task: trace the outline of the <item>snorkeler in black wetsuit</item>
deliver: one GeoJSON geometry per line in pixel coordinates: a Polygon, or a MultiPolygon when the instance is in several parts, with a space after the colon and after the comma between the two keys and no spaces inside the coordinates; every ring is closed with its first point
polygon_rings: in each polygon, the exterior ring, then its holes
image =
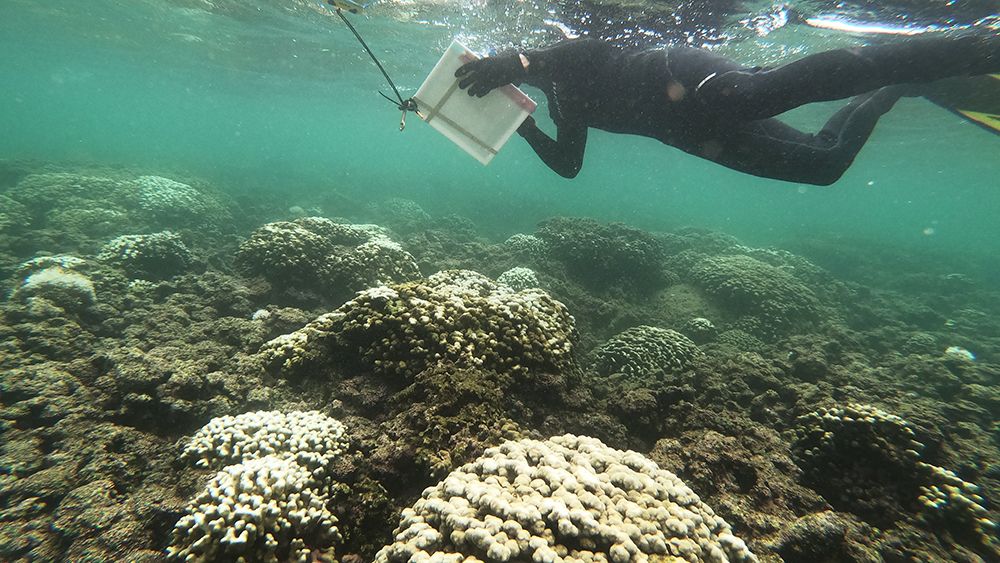
{"type": "Polygon", "coordinates": [[[710,51],[687,47],[637,51],[623,50],[596,39],[568,40],[543,48],[482,59],[465,64],[455,73],[470,95],[483,96],[500,85],[525,83],[542,89],[548,98],[550,114],[558,129],[555,141],[539,129],[531,117],[518,130],[544,162],[562,177],[575,178],[582,165],[588,126],[612,132],[649,136],[689,153],[745,173],[794,182],[829,186],[841,177],[869,137],[879,118],[891,109],[907,88],[893,85],[928,82],[948,77],[1000,72],[1000,34],[923,37],[897,43],[821,52],[775,68],[748,68],[710,51]],[[818,134],[806,134],[773,117],[807,103],[840,99],[857,96],[832,116],[818,134]]]}

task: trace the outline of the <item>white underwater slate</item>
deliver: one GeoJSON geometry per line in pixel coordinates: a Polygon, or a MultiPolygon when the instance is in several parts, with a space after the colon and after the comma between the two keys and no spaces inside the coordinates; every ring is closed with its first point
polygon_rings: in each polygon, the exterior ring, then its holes
{"type": "Polygon", "coordinates": [[[465,63],[478,58],[475,54],[455,39],[451,44],[425,80],[413,98],[417,104],[421,118],[483,164],[488,164],[522,123],[536,109],[536,103],[515,86],[509,85],[498,88],[481,98],[470,96],[458,87],[459,80],[454,76],[456,70],[465,63]]]}

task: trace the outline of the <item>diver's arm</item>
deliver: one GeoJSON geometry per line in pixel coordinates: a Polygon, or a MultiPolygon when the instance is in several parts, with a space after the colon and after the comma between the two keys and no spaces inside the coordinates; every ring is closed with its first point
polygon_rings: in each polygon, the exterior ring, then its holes
{"type": "Polygon", "coordinates": [[[558,81],[566,81],[571,82],[592,77],[595,70],[605,64],[615,51],[615,47],[601,40],[588,38],[561,41],[552,45],[524,52],[523,57],[528,62],[524,66],[525,70],[524,83],[538,87],[558,81]]]}
{"type": "Polygon", "coordinates": [[[550,46],[523,52],[514,51],[468,62],[455,71],[455,76],[459,78],[459,88],[465,90],[472,96],[482,97],[502,85],[523,83],[542,88],[557,81],[579,86],[593,79],[596,70],[608,64],[615,50],[613,46],[596,39],[573,39],[559,42],[550,46]]]}
{"type": "Polygon", "coordinates": [[[574,178],[579,172],[582,166],[587,137],[587,127],[579,124],[564,124],[558,126],[556,140],[554,140],[538,128],[533,118],[529,116],[517,131],[528,143],[545,164],[551,169],[564,178],[574,178]]]}

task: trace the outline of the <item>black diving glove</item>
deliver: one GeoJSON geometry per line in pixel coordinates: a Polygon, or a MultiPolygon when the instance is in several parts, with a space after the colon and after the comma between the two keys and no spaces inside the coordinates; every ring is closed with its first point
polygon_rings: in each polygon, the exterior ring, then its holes
{"type": "Polygon", "coordinates": [[[527,76],[518,52],[512,52],[468,62],[456,71],[455,76],[460,78],[459,88],[468,90],[470,96],[483,97],[496,88],[508,84],[519,83],[527,76]]]}
{"type": "Polygon", "coordinates": [[[537,129],[536,123],[533,117],[530,115],[526,117],[526,118],[518,128],[516,131],[521,137],[524,137],[532,132],[537,129]]]}

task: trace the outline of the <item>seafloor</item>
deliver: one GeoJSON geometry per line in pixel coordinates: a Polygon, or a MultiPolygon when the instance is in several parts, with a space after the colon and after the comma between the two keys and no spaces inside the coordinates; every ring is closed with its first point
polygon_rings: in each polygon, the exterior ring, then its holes
{"type": "Polygon", "coordinates": [[[723,233],[690,228],[658,233],[581,218],[554,218],[507,240],[489,240],[462,216],[432,217],[410,200],[366,202],[328,194],[313,209],[279,197],[233,197],[196,178],[156,176],[145,171],[4,161],[0,173],[0,561],[319,560],[441,561],[648,560],[873,561],[999,561],[995,501],[1000,493],[1000,290],[976,264],[945,255],[934,260],[860,241],[801,241],[795,249],[753,248],[723,233]],[[266,444],[234,449],[246,424],[271,435],[266,444]],[[218,422],[191,439],[212,417],[273,410],[218,422]],[[506,463],[524,451],[530,464],[506,463]]]}

